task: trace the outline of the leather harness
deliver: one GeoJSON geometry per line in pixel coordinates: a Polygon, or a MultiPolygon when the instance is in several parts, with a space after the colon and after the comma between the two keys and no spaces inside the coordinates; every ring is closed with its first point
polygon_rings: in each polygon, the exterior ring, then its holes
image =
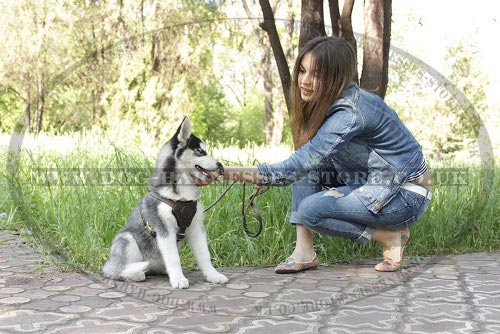
{"type": "MultiPolygon", "coordinates": [[[[178,229],[177,237],[177,241],[180,241],[184,239],[186,229],[190,226],[193,219],[197,211],[197,201],[176,201],[169,199],[160,197],[156,194],[151,192],[147,194],[153,198],[172,207],[172,212],[177,221],[178,229]]],[[[157,234],[144,217],[140,209],[140,215],[144,225],[145,229],[150,233],[153,238],[155,238],[157,234]]]]}

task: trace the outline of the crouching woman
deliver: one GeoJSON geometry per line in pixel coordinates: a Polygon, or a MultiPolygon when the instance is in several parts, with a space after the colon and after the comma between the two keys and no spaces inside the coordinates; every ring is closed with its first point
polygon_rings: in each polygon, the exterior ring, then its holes
{"type": "Polygon", "coordinates": [[[225,178],[245,182],[263,185],[280,186],[292,185],[292,210],[290,222],[296,226],[297,238],[295,248],[292,254],[276,267],[276,273],[291,273],[317,268],[319,261],[314,250],[313,232],[350,239],[360,244],[366,244],[372,239],[383,246],[383,261],[375,266],[376,271],[395,271],[401,269],[404,250],[409,241],[410,233],[409,227],[416,223],[428,208],[431,198],[431,177],[419,143],[401,121],[396,113],[381,98],[362,89],[352,82],[356,68],[356,60],[353,48],[341,38],[321,37],[312,40],[303,47],[295,63],[291,89],[291,125],[297,150],[287,159],[278,163],[247,167],[241,166],[225,167],[225,178]]]}

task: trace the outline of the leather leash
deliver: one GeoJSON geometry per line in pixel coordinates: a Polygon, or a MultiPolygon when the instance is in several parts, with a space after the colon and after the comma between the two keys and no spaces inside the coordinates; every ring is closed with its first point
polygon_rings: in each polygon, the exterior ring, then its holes
{"type": "MultiPolygon", "coordinates": [[[[261,188],[256,188],[253,193],[249,196],[247,205],[245,205],[245,183],[243,183],[242,206],[241,205],[242,221],[242,225],[245,232],[247,236],[255,238],[259,236],[263,228],[263,224],[262,217],[258,209],[254,203],[255,198],[268,190],[269,186],[261,188]],[[248,211],[250,207],[251,207],[255,214],[258,222],[258,227],[257,232],[253,233],[249,230],[246,218],[248,211]]],[[[222,198],[237,181],[232,181],[223,191],[214,202],[213,202],[203,211],[205,212],[207,211],[217,204],[222,198]]]]}
{"type": "Polygon", "coordinates": [[[270,188],[268,186],[261,188],[255,188],[254,192],[248,197],[248,203],[245,207],[245,184],[243,184],[242,207],[241,214],[242,212],[242,222],[243,228],[248,237],[254,237],[254,238],[259,236],[262,230],[263,226],[262,217],[259,210],[257,208],[254,203],[255,198],[260,195],[266,192],[270,188]],[[246,217],[250,206],[255,213],[258,223],[258,228],[256,232],[252,233],[248,228],[246,217]]]}
{"type": "Polygon", "coordinates": [[[218,197],[217,199],[212,202],[209,206],[205,208],[204,212],[206,212],[218,203],[222,198],[237,181],[232,181],[223,191],[218,197]]]}

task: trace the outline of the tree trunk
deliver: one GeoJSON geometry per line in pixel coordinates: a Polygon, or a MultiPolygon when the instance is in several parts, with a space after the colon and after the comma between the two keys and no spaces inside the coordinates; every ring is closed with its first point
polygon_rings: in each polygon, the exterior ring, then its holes
{"type": "Polygon", "coordinates": [[[391,27],[391,14],[392,0],[365,0],[365,27],[363,45],[363,68],[360,83],[361,87],[384,98],[387,89],[388,77],[388,67],[391,27]]]}
{"type": "MultiPolygon", "coordinates": [[[[341,22],[341,27],[342,27],[340,36],[349,43],[353,48],[357,60],[357,43],[354,34],[352,26],[352,18],[351,20],[355,0],[346,0],[343,7],[342,13],[340,18],[341,22]]],[[[357,68],[354,75],[353,81],[357,83],[359,82],[358,72],[357,68]]]]}
{"type": "Polygon", "coordinates": [[[35,115],[35,120],[33,132],[36,137],[41,131],[42,129],[42,122],[44,111],[44,105],[45,99],[43,87],[43,80],[40,76],[37,81],[37,107],[35,115]]]}
{"type": "Polygon", "coordinates": [[[101,87],[97,87],[97,89],[93,89],[91,90],[93,107],[92,108],[92,119],[94,123],[99,122],[101,119],[103,115],[103,105],[102,100],[103,90],[101,87]]]}
{"type": "Polygon", "coordinates": [[[328,1],[329,5],[330,16],[332,27],[332,35],[335,36],[340,36],[340,32],[342,28],[341,23],[340,17],[339,4],[338,0],[330,0],[328,1]]]}
{"type": "Polygon", "coordinates": [[[279,73],[288,113],[290,112],[290,84],[291,80],[290,76],[290,72],[286,58],[275,24],[273,11],[268,0],[259,0],[264,19],[264,21],[260,23],[260,27],[268,34],[270,42],[279,73]]]}
{"type": "Polygon", "coordinates": [[[264,91],[264,102],[265,122],[265,126],[266,144],[270,145],[273,139],[274,126],[273,113],[274,115],[273,102],[273,85],[271,63],[271,51],[269,47],[264,44],[262,45],[263,53],[262,66],[261,73],[263,77],[264,91]]]}
{"type": "Polygon", "coordinates": [[[28,132],[32,132],[32,105],[31,86],[30,81],[31,79],[29,75],[25,75],[23,79],[23,83],[22,98],[23,99],[25,104],[24,115],[24,121],[25,131],[28,132]]]}
{"type": "MultiPolygon", "coordinates": [[[[346,0],[342,10],[342,14],[340,14],[339,5],[338,0],[329,0],[330,13],[332,24],[332,35],[340,37],[347,41],[353,48],[357,59],[357,43],[353,33],[352,24],[352,14],[355,0],[346,0]]],[[[358,75],[358,71],[356,70],[353,81],[357,83],[359,82],[358,75]]]]}
{"type": "Polygon", "coordinates": [[[155,35],[152,36],[151,48],[151,52],[152,72],[155,73],[159,73],[160,63],[160,54],[159,56],[160,50],[160,42],[159,38],[155,35]]]}
{"type": "MultiPolygon", "coordinates": [[[[31,132],[31,103],[29,99],[27,100],[25,100],[25,104],[24,115],[23,125],[25,126],[25,131],[27,132],[31,132]]],[[[17,128],[17,124],[16,127],[16,132],[19,133],[23,132],[22,129],[17,128]]]]}
{"type": "Polygon", "coordinates": [[[307,42],[316,37],[322,36],[326,36],[325,28],[324,23],[323,4],[323,0],[302,0],[301,11],[301,20],[299,42],[299,51],[307,42]]]}
{"type": "Polygon", "coordinates": [[[272,51],[270,46],[263,44],[263,62],[261,70],[261,74],[263,78],[264,86],[264,99],[265,121],[266,144],[272,147],[280,144],[283,137],[283,128],[285,115],[284,108],[279,107],[275,109],[273,103],[273,91],[274,85],[273,81],[272,60],[272,51]]]}

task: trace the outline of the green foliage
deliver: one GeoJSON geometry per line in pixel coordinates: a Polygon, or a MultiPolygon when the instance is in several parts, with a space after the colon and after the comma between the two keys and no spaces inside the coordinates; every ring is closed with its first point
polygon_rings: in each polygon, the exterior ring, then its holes
{"type": "Polygon", "coordinates": [[[465,46],[460,43],[448,49],[447,60],[450,68],[447,74],[449,80],[452,84],[436,79],[416,64],[394,53],[391,58],[389,83],[386,100],[398,113],[403,121],[417,138],[429,155],[438,158],[443,158],[458,151],[470,149],[478,134],[481,123],[480,115],[485,111],[485,89],[486,81],[484,76],[476,66],[477,53],[474,46],[465,46]]]}
{"type": "Polygon", "coordinates": [[[230,127],[231,141],[229,141],[232,145],[236,145],[241,148],[245,147],[249,143],[253,143],[257,145],[261,145],[265,143],[265,132],[264,128],[265,126],[264,117],[262,113],[263,107],[263,97],[255,93],[250,95],[245,105],[241,106],[241,108],[233,113],[229,125],[230,127]]]}
{"type": "Polygon", "coordinates": [[[15,128],[22,127],[22,118],[23,102],[21,98],[15,93],[6,89],[0,94],[0,128],[2,132],[12,133],[15,128]]]}
{"type": "Polygon", "coordinates": [[[217,81],[213,77],[207,84],[200,82],[193,81],[188,84],[191,102],[193,110],[190,118],[193,125],[193,132],[199,136],[209,141],[220,144],[230,140],[225,130],[225,122],[228,116],[227,115],[228,106],[225,100],[225,97],[217,81]]]}

